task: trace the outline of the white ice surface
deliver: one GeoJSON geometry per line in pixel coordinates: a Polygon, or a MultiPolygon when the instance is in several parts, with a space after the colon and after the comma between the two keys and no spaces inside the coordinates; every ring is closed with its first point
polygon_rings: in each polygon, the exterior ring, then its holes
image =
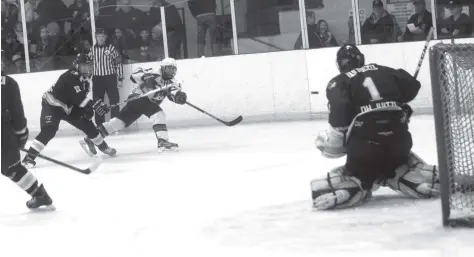
{"type": "MultiPolygon", "coordinates": [[[[311,210],[309,181],[321,176],[334,166],[342,163],[345,159],[329,160],[322,157],[315,148],[313,143],[318,131],[326,128],[326,123],[321,121],[242,125],[231,128],[221,126],[169,131],[171,138],[180,144],[181,152],[157,154],[154,135],[150,132],[113,136],[106,141],[118,150],[117,158],[106,158],[98,171],[88,177],[40,160],[33,171],[45,185],[55,202],[58,211],[47,213],[30,213],[23,204],[29,198],[6,178],[0,178],[0,257],[33,256],[64,257],[215,256],[296,256],[373,256],[417,256],[470,256],[474,250],[474,230],[446,230],[441,227],[440,200],[417,201],[407,199],[387,189],[377,191],[372,202],[356,209],[340,211],[316,212],[311,210]]],[[[428,162],[436,162],[436,154],[433,119],[429,116],[414,117],[411,126],[414,138],[414,151],[428,162]]],[[[55,138],[42,153],[81,167],[86,167],[93,162],[77,144],[79,137],[55,138]]]]}

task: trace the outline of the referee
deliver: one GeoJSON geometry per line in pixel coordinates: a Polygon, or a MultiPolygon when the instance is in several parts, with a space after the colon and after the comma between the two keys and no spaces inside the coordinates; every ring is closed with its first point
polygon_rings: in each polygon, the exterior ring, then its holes
{"type": "MultiPolygon", "coordinates": [[[[106,43],[107,35],[104,29],[98,28],[96,30],[96,44],[91,49],[90,54],[94,62],[93,69],[93,75],[92,79],[93,83],[93,94],[94,98],[99,98],[103,100],[106,92],[110,102],[110,105],[118,103],[120,99],[118,88],[121,87],[123,78],[123,67],[121,61],[121,57],[119,53],[113,45],[106,43]]],[[[96,126],[101,125],[105,120],[105,116],[95,115],[96,126]]],[[[119,111],[119,106],[111,109],[111,118],[116,117],[119,111]]]]}

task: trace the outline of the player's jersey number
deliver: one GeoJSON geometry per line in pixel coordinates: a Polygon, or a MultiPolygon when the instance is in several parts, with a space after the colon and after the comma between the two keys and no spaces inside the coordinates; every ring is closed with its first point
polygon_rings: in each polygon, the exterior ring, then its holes
{"type": "Polygon", "coordinates": [[[368,91],[371,96],[372,100],[378,100],[382,99],[378,90],[372,78],[370,77],[366,77],[363,82],[363,85],[368,91]]]}

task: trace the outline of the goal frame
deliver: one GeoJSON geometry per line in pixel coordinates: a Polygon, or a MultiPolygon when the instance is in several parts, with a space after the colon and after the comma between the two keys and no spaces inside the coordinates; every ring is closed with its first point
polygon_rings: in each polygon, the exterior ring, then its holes
{"type": "MultiPolygon", "coordinates": [[[[430,48],[429,54],[432,94],[437,149],[438,159],[438,168],[440,176],[440,185],[442,217],[442,223],[444,227],[474,227],[474,218],[460,218],[452,217],[451,207],[450,174],[452,171],[450,163],[454,161],[450,156],[450,142],[452,141],[452,137],[449,131],[445,131],[445,128],[448,121],[445,117],[449,114],[447,110],[442,107],[447,105],[447,101],[443,97],[441,88],[443,85],[441,82],[443,78],[439,68],[441,62],[444,54],[451,48],[456,47],[456,44],[450,44],[438,43],[430,48]]],[[[456,85],[458,82],[457,71],[453,74],[456,85]]],[[[460,91],[456,90],[455,102],[459,99],[458,95],[460,91]]],[[[452,65],[456,65],[454,61],[452,65]]]]}

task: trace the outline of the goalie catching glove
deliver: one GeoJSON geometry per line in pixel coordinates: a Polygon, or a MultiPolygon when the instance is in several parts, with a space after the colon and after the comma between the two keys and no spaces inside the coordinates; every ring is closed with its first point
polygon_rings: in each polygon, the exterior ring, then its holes
{"type": "Polygon", "coordinates": [[[344,132],[341,131],[341,129],[330,127],[330,129],[319,133],[315,141],[316,148],[320,150],[323,156],[327,158],[338,158],[342,157],[346,154],[346,150],[344,146],[344,132]]]}

